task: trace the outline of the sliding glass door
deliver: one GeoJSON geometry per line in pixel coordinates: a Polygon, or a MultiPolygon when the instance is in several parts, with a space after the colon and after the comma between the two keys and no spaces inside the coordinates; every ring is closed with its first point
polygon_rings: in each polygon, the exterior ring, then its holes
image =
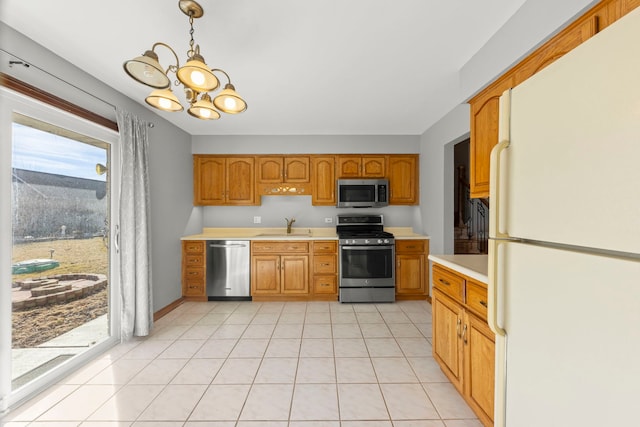
{"type": "Polygon", "coordinates": [[[117,340],[119,336],[117,319],[113,314],[117,304],[118,282],[117,266],[112,235],[117,223],[116,201],[113,196],[117,174],[117,133],[24,97],[2,90],[2,145],[0,159],[2,205],[0,209],[0,222],[2,229],[0,240],[1,289],[0,328],[1,351],[0,396],[4,408],[47,385],[117,340]]]}

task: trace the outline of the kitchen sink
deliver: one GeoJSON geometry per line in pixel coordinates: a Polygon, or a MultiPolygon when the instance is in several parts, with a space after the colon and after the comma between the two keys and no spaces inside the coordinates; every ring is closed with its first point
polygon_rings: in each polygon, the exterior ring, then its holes
{"type": "Polygon", "coordinates": [[[256,236],[261,237],[311,237],[312,234],[310,230],[292,230],[292,232],[288,234],[286,231],[279,231],[267,232],[261,233],[256,236]]]}

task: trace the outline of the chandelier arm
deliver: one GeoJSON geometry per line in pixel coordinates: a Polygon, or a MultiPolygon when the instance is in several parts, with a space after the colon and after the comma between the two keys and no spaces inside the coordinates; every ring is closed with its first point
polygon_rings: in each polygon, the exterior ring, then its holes
{"type": "Polygon", "coordinates": [[[215,68],[210,70],[213,72],[217,71],[220,72],[226,76],[228,84],[229,83],[231,83],[231,81],[230,77],[224,70],[215,68]]]}
{"type": "Polygon", "coordinates": [[[157,42],[153,44],[152,49],[155,53],[155,48],[158,46],[162,46],[168,49],[173,55],[176,61],[175,65],[171,64],[164,73],[168,73],[170,71],[175,73],[176,72],[179,67],[180,69],[179,59],[176,53],[168,44],[161,42],[157,42]]]}

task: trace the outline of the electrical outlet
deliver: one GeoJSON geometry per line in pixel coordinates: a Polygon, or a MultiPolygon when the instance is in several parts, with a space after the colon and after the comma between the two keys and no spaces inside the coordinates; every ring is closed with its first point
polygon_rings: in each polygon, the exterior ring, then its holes
{"type": "Polygon", "coordinates": [[[253,223],[256,224],[260,224],[261,222],[261,217],[259,216],[254,216],[253,219],[253,223]]]}
{"type": "Polygon", "coordinates": [[[325,219],[324,217],[324,222],[327,223],[331,223],[333,222],[333,218],[331,217],[326,217],[325,219]]]}

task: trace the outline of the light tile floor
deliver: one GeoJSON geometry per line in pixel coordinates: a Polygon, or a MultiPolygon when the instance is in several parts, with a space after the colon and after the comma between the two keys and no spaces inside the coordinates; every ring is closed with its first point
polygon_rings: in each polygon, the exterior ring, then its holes
{"type": "Polygon", "coordinates": [[[231,302],[185,303],[158,321],[151,336],[118,345],[60,383],[8,414],[3,421],[3,426],[59,426],[110,427],[114,426],[211,427],[482,427],[473,413],[445,377],[432,357],[431,342],[431,305],[424,301],[404,301],[391,304],[343,304],[336,302],[231,302]]]}

